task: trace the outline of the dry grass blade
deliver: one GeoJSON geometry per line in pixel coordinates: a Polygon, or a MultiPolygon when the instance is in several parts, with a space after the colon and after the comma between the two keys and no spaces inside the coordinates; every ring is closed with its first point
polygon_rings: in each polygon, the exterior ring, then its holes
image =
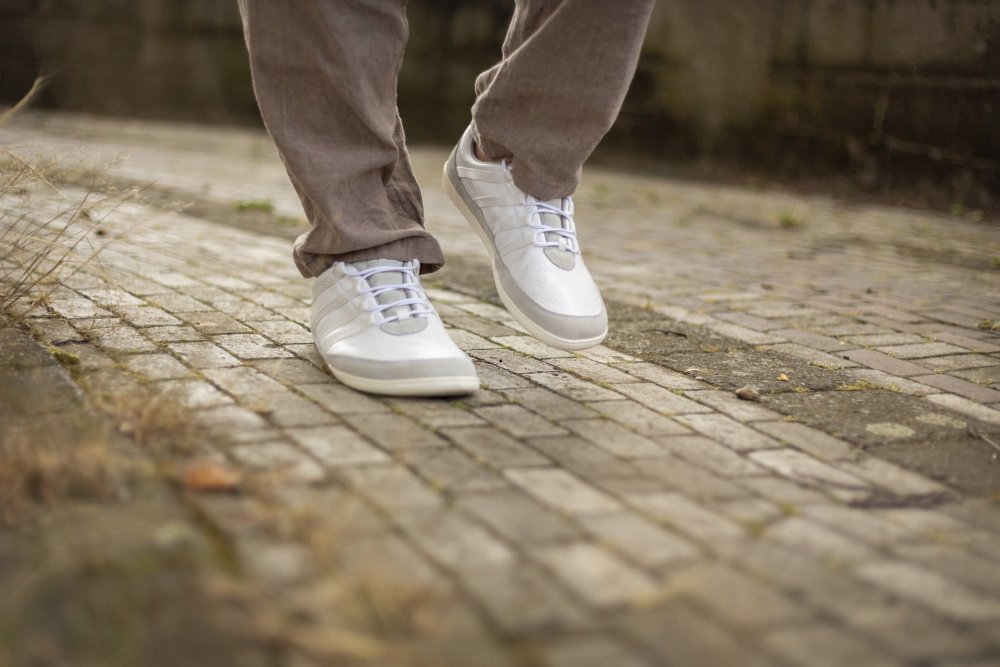
{"type": "Polygon", "coordinates": [[[0,151],[10,159],[14,161],[25,170],[30,173],[60,196],[63,197],[65,196],[52,182],[44,173],[29,162],[15,153],[5,148],[0,147],[0,151]]]}
{"type": "MultiPolygon", "coordinates": [[[[59,173],[59,161],[44,156],[27,159],[5,148],[0,148],[0,157],[6,158],[0,165],[0,287],[0,312],[9,312],[14,304],[29,298],[41,301],[64,280],[99,260],[99,250],[91,241],[91,233],[134,194],[103,191],[94,178],[88,189],[66,195],[54,185],[59,173]],[[45,283],[53,286],[44,294],[37,288],[45,283]],[[101,215],[93,217],[91,211],[102,211],[101,215]]],[[[30,92],[13,107],[0,115],[0,126],[9,121],[16,113],[25,108],[45,85],[45,78],[36,81],[30,92]]]]}
{"type": "MultiPolygon", "coordinates": [[[[27,215],[12,216],[12,207],[7,201],[0,212],[0,310],[6,310],[15,302],[32,294],[39,285],[53,281],[67,267],[74,264],[79,268],[94,260],[94,252],[81,260],[75,253],[86,242],[94,226],[87,223],[80,213],[83,201],[61,211],[47,220],[40,220],[27,215]]],[[[0,202],[5,193],[0,190],[0,202]]]]}
{"type": "Polygon", "coordinates": [[[0,448],[0,523],[16,524],[30,514],[32,507],[55,505],[68,500],[122,500],[129,496],[129,482],[141,472],[137,462],[123,458],[113,447],[110,434],[97,431],[86,435],[82,440],[71,445],[60,442],[41,444],[35,439],[13,437],[0,448]]]}
{"type": "Polygon", "coordinates": [[[96,388],[92,399],[99,410],[111,418],[121,433],[128,436],[154,457],[160,459],[171,456],[185,456],[197,451],[200,437],[190,418],[190,410],[165,396],[151,396],[143,392],[123,394],[119,391],[104,392],[96,388]]]}
{"type": "Polygon", "coordinates": [[[967,431],[971,437],[982,440],[988,444],[1000,454],[1000,445],[989,437],[974,427],[972,426],[968,426],[967,431]]]}
{"type": "Polygon", "coordinates": [[[18,113],[28,106],[47,84],[49,77],[45,76],[36,79],[28,93],[11,108],[0,114],[0,127],[8,122],[18,113]]]}

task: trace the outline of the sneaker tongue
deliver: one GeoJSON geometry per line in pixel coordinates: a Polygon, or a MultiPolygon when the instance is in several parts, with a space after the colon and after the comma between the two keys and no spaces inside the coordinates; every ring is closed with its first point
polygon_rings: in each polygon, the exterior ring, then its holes
{"type": "MultiPolygon", "coordinates": [[[[575,255],[568,249],[569,239],[553,232],[548,232],[544,234],[546,242],[558,243],[560,245],[547,247],[544,251],[546,256],[557,266],[566,270],[572,270],[575,264],[575,255]]],[[[540,214],[541,223],[553,228],[567,228],[566,218],[554,213],[544,212],[540,214]]],[[[569,198],[561,198],[543,202],[565,212],[569,212],[569,198]]]]}
{"type": "MultiPolygon", "coordinates": [[[[374,274],[367,279],[371,285],[380,287],[387,285],[403,283],[403,272],[387,271],[374,274]]],[[[403,268],[404,262],[396,260],[380,259],[363,261],[351,263],[355,268],[361,270],[377,267],[394,267],[403,268]]],[[[383,304],[405,298],[405,296],[398,293],[404,290],[393,290],[377,297],[378,303],[383,304]]]]}
{"type": "MultiPolygon", "coordinates": [[[[542,212],[540,216],[542,224],[556,228],[566,228],[566,218],[554,213],[542,212]]],[[[564,237],[552,232],[547,232],[545,236],[546,241],[561,244],[557,247],[553,246],[549,250],[563,251],[567,251],[568,240],[564,237]]],[[[568,201],[564,198],[560,198],[542,202],[563,211],[568,211],[568,201]]]]}
{"type": "MultiPolygon", "coordinates": [[[[397,316],[401,319],[382,326],[393,333],[408,333],[410,329],[421,328],[424,324],[419,317],[411,323],[407,321],[414,306],[402,306],[382,311],[385,317],[397,316]]],[[[404,273],[400,271],[386,271],[374,274],[368,278],[368,283],[375,287],[380,287],[388,285],[404,285],[404,273]]],[[[377,259],[355,262],[351,263],[354,268],[361,270],[377,267],[397,267],[402,269],[405,263],[397,260],[377,259]]],[[[376,301],[381,305],[393,303],[414,296],[402,288],[384,292],[375,297],[376,301]]]]}
{"type": "MultiPolygon", "coordinates": [[[[404,273],[395,271],[378,272],[369,277],[368,281],[372,286],[379,287],[390,285],[402,285],[404,281],[404,273]]],[[[404,262],[396,260],[377,259],[353,263],[354,267],[362,270],[377,267],[403,267],[404,262]]],[[[405,299],[408,295],[404,289],[385,291],[375,298],[380,305],[384,305],[405,299]]],[[[383,311],[386,316],[395,315],[406,317],[410,309],[407,305],[383,311]]]]}

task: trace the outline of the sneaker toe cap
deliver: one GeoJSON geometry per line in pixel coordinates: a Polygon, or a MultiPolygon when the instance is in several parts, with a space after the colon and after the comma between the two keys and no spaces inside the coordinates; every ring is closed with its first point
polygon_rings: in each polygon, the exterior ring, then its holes
{"type": "Polygon", "coordinates": [[[327,360],[332,369],[355,376],[376,380],[413,380],[425,378],[468,377],[475,378],[476,372],[473,363],[467,356],[423,359],[389,360],[377,360],[335,354],[329,356],[327,360]]]}
{"type": "MultiPolygon", "coordinates": [[[[560,312],[543,307],[522,290],[514,279],[508,274],[499,276],[502,297],[511,311],[533,333],[555,347],[566,349],[581,349],[598,344],[608,332],[608,314],[598,293],[591,298],[601,306],[596,314],[566,312],[574,309],[570,307],[565,308],[560,312]]],[[[565,299],[566,303],[573,299],[565,299]]]]}

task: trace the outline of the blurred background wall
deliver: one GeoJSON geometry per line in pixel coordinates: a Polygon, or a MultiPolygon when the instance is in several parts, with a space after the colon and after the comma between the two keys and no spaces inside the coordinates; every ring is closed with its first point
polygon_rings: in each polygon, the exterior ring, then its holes
{"type": "MultiPolygon", "coordinates": [[[[624,156],[648,161],[728,161],[791,174],[839,170],[853,175],[861,186],[873,188],[901,174],[948,183],[960,199],[994,198],[1000,189],[1000,0],[659,0],[637,76],[619,122],[600,150],[606,159],[624,156]]],[[[47,108],[216,123],[258,124],[235,0],[0,0],[0,102],[13,102],[40,72],[54,75],[39,105],[47,108]]],[[[411,141],[450,143],[467,121],[474,76],[495,61],[513,0],[415,0],[409,3],[411,38],[399,89],[400,105],[411,141]]]]}

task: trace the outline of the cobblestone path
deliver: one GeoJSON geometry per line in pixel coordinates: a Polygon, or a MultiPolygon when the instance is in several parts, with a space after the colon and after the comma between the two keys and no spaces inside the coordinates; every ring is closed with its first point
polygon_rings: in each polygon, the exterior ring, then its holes
{"type": "MultiPolygon", "coordinates": [[[[308,287],[290,263],[288,236],[301,230],[299,205],[265,136],[256,132],[54,116],[26,116],[2,138],[23,152],[61,146],[69,163],[101,164],[114,182],[150,184],[151,203],[123,204],[101,225],[100,259],[56,289],[45,305],[19,313],[42,340],[80,357],[78,381],[92,392],[154,390],[183,404],[202,433],[201,454],[253,475],[281,474],[265,496],[250,486],[237,495],[196,494],[194,502],[232,546],[243,572],[277,601],[307,599],[330,575],[329,562],[316,557],[317,532],[342,571],[375,572],[393,590],[420,592],[403,602],[433,618],[411,638],[422,664],[587,666],[720,665],[982,665],[1000,661],[1000,460],[990,441],[1000,441],[1000,334],[1000,228],[994,223],[740,187],[680,182],[591,170],[576,200],[586,259],[611,304],[612,332],[606,346],[575,355],[551,349],[529,336],[496,304],[481,245],[435,185],[443,150],[414,149],[415,168],[425,187],[428,227],[441,238],[452,266],[430,281],[430,295],[458,343],[475,358],[484,389],[462,400],[405,400],[370,397],[342,387],[323,369],[308,332],[308,287]],[[312,531],[263,532],[261,515],[292,523],[306,516],[312,531]],[[273,233],[220,223],[241,217],[265,216],[273,233]],[[195,202],[187,213],[163,211],[156,201],[163,194],[195,202]],[[733,393],[748,384],[762,392],[760,402],[741,401],[733,393]]],[[[313,608],[300,622],[322,633],[325,615],[313,608]]],[[[305,650],[295,665],[327,663],[305,650]]]]}

